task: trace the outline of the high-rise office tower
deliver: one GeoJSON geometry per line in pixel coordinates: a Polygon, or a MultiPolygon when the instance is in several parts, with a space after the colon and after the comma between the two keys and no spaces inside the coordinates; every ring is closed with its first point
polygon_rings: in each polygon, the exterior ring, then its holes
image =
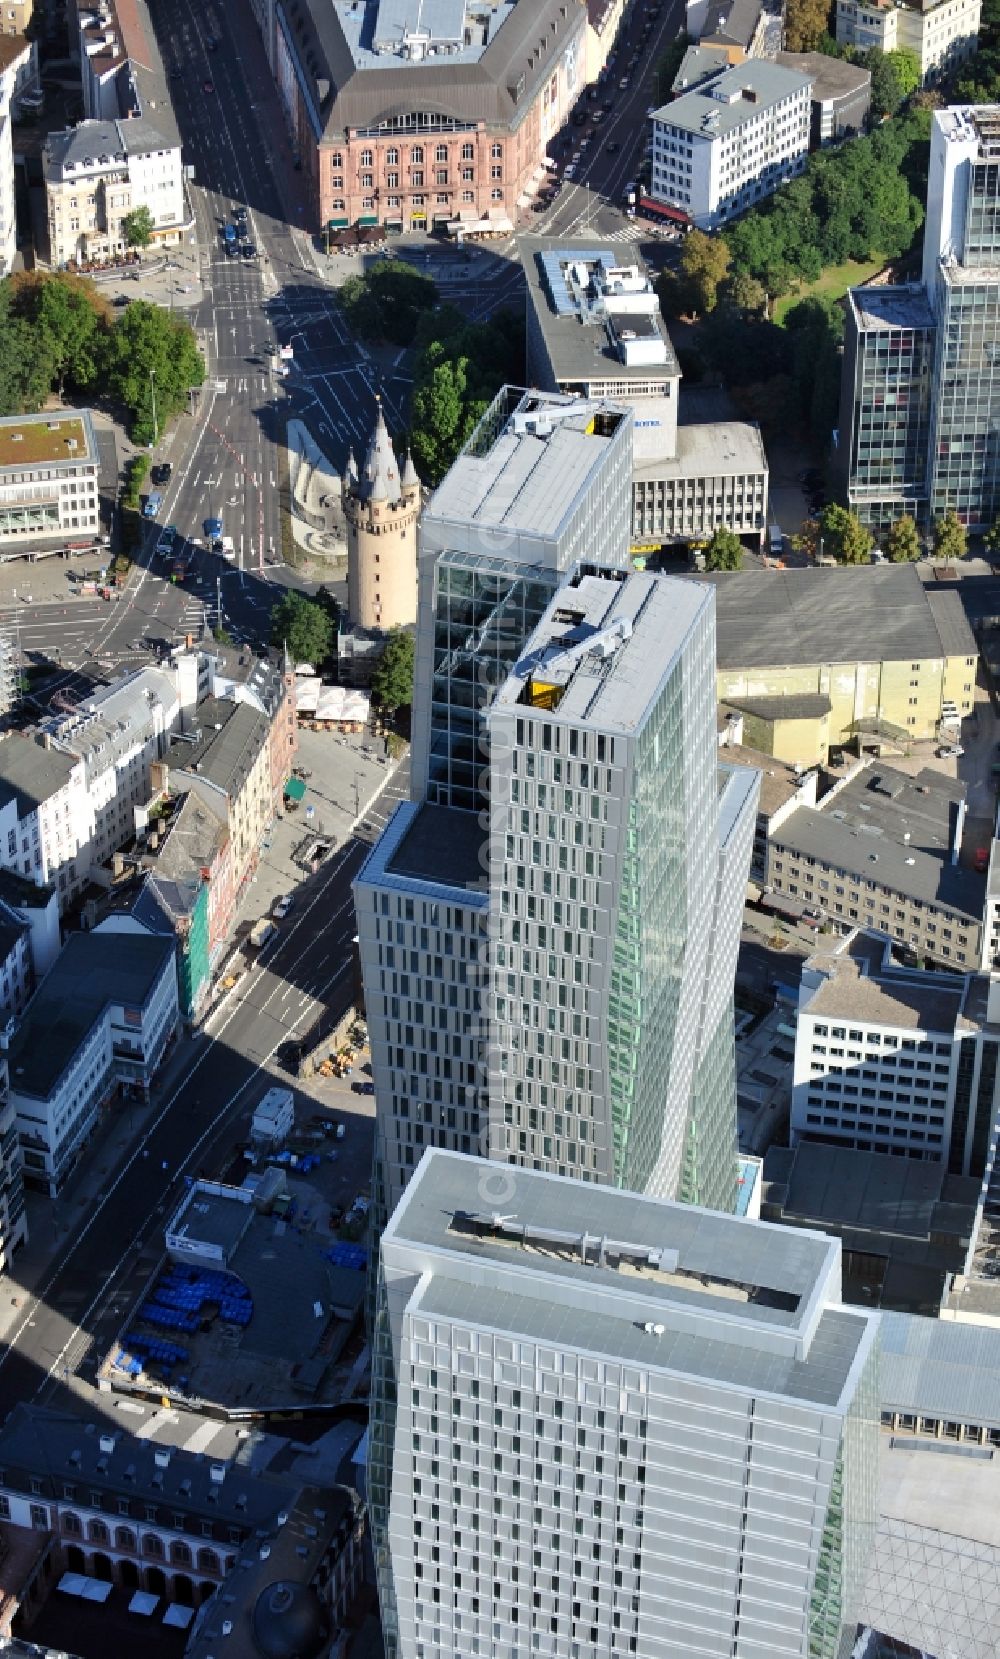
{"type": "Polygon", "coordinates": [[[877,1452],[876,1315],[840,1305],[840,1241],[437,1151],[426,1154],[382,1238],[369,1481],[387,1653],[399,1659],[809,1659],[844,1659],[854,1641],[859,1593],[875,1533],[877,1452]]]}
{"type": "Polygon", "coordinates": [[[644,574],[575,575],[560,587],[489,711],[490,1150],[494,1156],[566,1174],[732,1210],[736,1198],[735,1095],[732,988],[759,779],[752,769],[718,770],[715,706],[714,594],[708,586],[644,574]]]}
{"type": "Polygon", "coordinates": [[[854,289],[848,299],[838,456],[849,504],[866,523],[879,527],[906,511],[926,523],[953,509],[972,530],[990,526],[1000,510],[1000,353],[1000,106],[961,106],[933,112],[921,283],[902,287],[854,289]]]}

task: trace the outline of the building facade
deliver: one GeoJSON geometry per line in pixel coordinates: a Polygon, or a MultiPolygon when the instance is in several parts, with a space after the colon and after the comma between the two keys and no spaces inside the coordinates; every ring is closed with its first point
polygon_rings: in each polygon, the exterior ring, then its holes
{"type": "Polygon", "coordinates": [[[238,703],[229,698],[208,697],[198,707],[198,724],[193,731],[175,739],[169,753],[171,790],[196,792],[226,825],[228,834],[231,887],[237,899],[256,869],[261,842],[281,800],[274,790],[270,744],[271,718],[249,703],[238,703]]]}
{"type": "Polygon", "coordinates": [[[58,1194],[96,1125],[100,1110],[118,1086],[148,1099],[150,1083],[177,1028],[179,1013],[174,939],[137,933],[99,931],[72,935],[5,1043],[25,1181],[53,1197],[58,1194]]]}
{"type": "Polygon", "coordinates": [[[652,200],[680,209],[699,229],[712,230],[766,198],[783,183],[804,169],[809,149],[811,80],[806,74],[757,58],[733,67],[654,112],[652,119],[653,153],[650,190],[652,200]]]}
{"type": "Polygon", "coordinates": [[[875,1527],[878,1421],[876,1315],[840,1306],[840,1242],[438,1152],[426,1155],[382,1238],[370,1454],[370,1496],[384,1636],[389,1659],[464,1659],[510,1653],[686,1659],[695,1652],[746,1659],[830,1659],[850,1651],[875,1527]]]}
{"type": "Polygon", "coordinates": [[[10,1095],[7,1056],[0,1053],[0,1274],[9,1273],[15,1253],[29,1239],[16,1110],[10,1095]]]}
{"type": "Polygon", "coordinates": [[[997,205],[1000,198],[1000,105],[944,108],[933,113],[922,280],[906,290],[852,290],[847,315],[837,464],[847,502],[870,526],[883,527],[902,511],[911,512],[924,527],[952,509],[973,532],[990,528],[1000,506],[1000,461],[994,435],[1000,391],[992,344],[1000,322],[1000,279],[997,275],[997,205]]]}
{"type": "Polygon", "coordinates": [[[973,55],[977,48],[981,0],[922,0],[918,3],[898,4],[883,0],[837,0],[835,30],[837,43],[865,51],[874,48],[885,52],[901,49],[911,50],[919,60],[923,84],[933,84],[952,73],[973,55]]]}
{"type": "Polygon", "coordinates": [[[296,10],[277,0],[254,11],[265,37],[292,144],[308,185],[313,231],[356,224],[422,231],[462,220],[512,230],[514,213],[539,182],[546,150],[586,82],[586,9],[560,0],[520,0],[481,12],[469,5],[380,3],[367,15],[348,0],[296,10]]]}
{"type": "Polygon", "coordinates": [[[100,524],[98,490],[99,456],[89,410],[67,414],[43,414],[0,418],[0,547],[22,543],[26,540],[66,535],[74,539],[97,540],[100,524]]]}
{"type": "Polygon", "coordinates": [[[375,429],[360,477],[350,455],[343,483],[342,498],[347,530],[348,570],[348,614],[354,628],[387,632],[395,627],[413,627],[416,622],[417,574],[417,524],[421,502],[420,484],[409,452],[401,474],[379,403],[375,429]]]}
{"type": "Polygon", "coordinates": [[[944,1164],[951,1174],[980,1179],[985,1194],[993,1179],[1000,1100],[1000,1011],[984,977],[908,969],[892,961],[886,941],[861,934],[844,947],[815,955],[803,968],[797,1019],[791,1121],[792,1145],[804,1139],[944,1164]]]}
{"type": "Polygon", "coordinates": [[[12,8],[4,7],[3,33],[0,37],[0,278],[9,275],[13,268],[17,244],[15,184],[12,138],[12,125],[19,96],[37,83],[36,47],[19,32],[15,32],[13,23],[20,20],[22,6],[12,8]]]}
{"type": "Polygon", "coordinates": [[[162,244],[180,241],[187,218],[180,139],[170,139],[143,118],[118,121],[85,120],[76,127],[48,135],[43,158],[50,263],[57,267],[120,256],[129,250],[126,221],[132,210],[145,205],[152,217],[155,239],[162,244]]]}

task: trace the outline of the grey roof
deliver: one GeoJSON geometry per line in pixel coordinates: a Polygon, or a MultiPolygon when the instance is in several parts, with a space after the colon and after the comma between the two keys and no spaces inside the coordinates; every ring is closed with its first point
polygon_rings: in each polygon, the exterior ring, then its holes
{"type": "Polygon", "coordinates": [[[792,799],[805,782],[805,775],[797,772],[792,765],[747,745],[727,743],[720,748],[719,757],[720,763],[756,769],[760,775],[758,814],[768,817],[792,799]]]}
{"type": "Polygon", "coordinates": [[[819,693],[798,693],[785,696],[727,697],[727,704],[736,710],[768,722],[780,720],[817,720],[831,713],[832,703],[828,695],[819,693]]]}
{"type": "Polygon", "coordinates": [[[674,79],[671,89],[675,94],[685,91],[724,71],[730,65],[726,46],[692,45],[686,51],[674,79]]]}
{"type": "Polygon", "coordinates": [[[168,1223],[167,1230],[169,1235],[212,1245],[223,1251],[227,1263],[255,1217],[254,1206],[227,1192],[211,1192],[203,1183],[191,1187],[168,1223]]]}
{"type": "Polygon", "coordinates": [[[756,33],[763,7],[760,0],[710,0],[701,32],[701,39],[716,39],[737,44],[747,51],[756,33]]]}
{"type": "Polygon", "coordinates": [[[967,984],[959,977],[888,965],[884,971],[870,963],[866,953],[843,949],[810,958],[825,976],[804,1009],[810,1016],[851,1019],[952,1037],[964,1005],[967,984]]]}
{"type": "Polygon", "coordinates": [[[926,589],[928,604],[946,656],[962,656],[974,658],[978,655],[978,645],[957,590],[940,590],[926,589]]]}
{"type": "Polygon", "coordinates": [[[227,834],[226,826],[209,803],[194,790],[189,788],[182,796],[169,821],[162,842],[148,856],[158,875],[176,881],[197,879],[200,885],[202,868],[210,866],[227,834]]]}
{"type": "Polygon", "coordinates": [[[950,1175],[943,1164],[804,1141],[795,1148],[773,1148],[765,1155],[763,1204],[779,1204],[783,1223],[793,1217],[811,1227],[859,1230],[886,1236],[889,1245],[905,1240],[928,1243],[932,1235],[957,1234],[969,1241],[975,1229],[980,1180],[950,1175]]]}
{"type": "Polygon", "coordinates": [[[45,166],[62,170],[93,167],[99,163],[113,166],[116,162],[123,166],[130,155],[146,155],[178,146],[178,136],[168,136],[143,116],[127,120],[84,120],[74,127],[51,133],[46,139],[45,166]]]}
{"type": "Polygon", "coordinates": [[[586,384],[612,380],[625,383],[662,380],[666,384],[678,383],[681,371],[670,336],[660,314],[656,314],[657,332],[666,354],[664,362],[629,365],[622,361],[614,348],[606,328],[597,323],[585,327],[575,306],[567,308],[558,294],[553,294],[547,272],[554,262],[561,269],[570,263],[617,268],[624,260],[621,245],[597,242],[575,245],[563,238],[519,237],[517,243],[525,280],[527,301],[537,321],[556,386],[586,384]]]}
{"type": "Polygon", "coordinates": [[[407,830],[387,860],[386,868],[390,873],[474,889],[486,889],[486,868],[483,859],[486,837],[477,812],[445,807],[423,802],[418,807],[407,830]]]}
{"type": "Polygon", "coordinates": [[[820,1234],[785,1229],[507,1165],[497,1187],[495,1167],[484,1161],[435,1150],[427,1152],[383,1235],[383,1258],[394,1268],[420,1260],[424,1275],[411,1307],[564,1347],[634,1360],[652,1370],[682,1372],[713,1382],[843,1408],[850,1371],[874,1332],[868,1316],[831,1305],[839,1289],[839,1244],[820,1234]],[[622,1273],[613,1263],[620,1260],[643,1264],[622,1273]],[[659,1266],[647,1265],[648,1252],[656,1253],[659,1266]],[[603,1238],[610,1259],[600,1265],[603,1238]]]}
{"type": "Polygon", "coordinates": [[[156,1504],[160,1524],[170,1525],[174,1511],[182,1512],[191,1531],[204,1519],[213,1522],[213,1535],[228,1542],[228,1527],[237,1526],[245,1537],[275,1519],[295,1495],[297,1483],[229,1464],[221,1481],[212,1479],[212,1459],[172,1448],[165,1468],[156,1462],[157,1454],[163,1457],[164,1447],[109,1425],[106,1430],[53,1409],[21,1403],[15,1405],[0,1430],[0,1459],[6,1488],[29,1491],[27,1476],[42,1480],[42,1496],[65,1502],[64,1484],[79,1482],[82,1502],[88,1506],[91,1488],[129,1501],[135,1519],[145,1519],[145,1505],[156,1504]],[[105,1431],[115,1439],[111,1451],[102,1450],[101,1439],[105,1431]]]}
{"type": "Polygon", "coordinates": [[[857,94],[870,88],[871,72],[844,59],[832,57],[820,52],[803,52],[779,51],[775,56],[775,63],[809,76],[813,83],[812,97],[815,102],[837,102],[842,99],[853,99],[857,94]]]}
{"type": "Polygon", "coordinates": [[[970,627],[962,628],[952,608],[945,612],[933,608],[915,566],[886,564],[854,567],[765,570],[710,574],[687,579],[711,582],[716,590],[717,660],[720,670],[785,665],[821,665],[829,663],[940,660],[948,654],[975,655],[976,645],[970,627]]]}
{"type": "Polygon", "coordinates": [[[398,464],[385,421],[382,406],[379,399],[375,426],[360,479],[358,493],[361,500],[365,501],[394,503],[400,500],[400,485],[398,464]]]}
{"type": "Polygon", "coordinates": [[[653,120],[688,132],[696,137],[708,139],[735,131],[744,124],[759,117],[762,111],[811,86],[810,76],[777,65],[765,59],[753,58],[731,68],[707,86],[694,89],[656,111],[653,120]]]}
{"type": "Polygon", "coordinates": [[[499,691],[489,718],[520,704],[527,683],[533,678],[559,686],[559,696],[546,718],[558,723],[583,724],[590,728],[634,735],[650,712],[662,686],[675,665],[692,630],[701,624],[705,611],[704,598],[691,585],[666,576],[634,572],[619,580],[609,577],[585,576],[560,588],[525,645],[520,658],[499,691]],[[586,645],[591,636],[601,636],[608,647],[602,655],[586,645]],[[607,630],[619,627],[624,631],[617,640],[609,640],[607,630]]]}
{"type": "Polygon", "coordinates": [[[889,1311],[881,1316],[880,1367],[881,1409],[912,1413],[1000,1428],[1000,1328],[947,1320],[935,1320],[889,1311]]]}
{"type": "Polygon", "coordinates": [[[420,109],[474,125],[484,121],[489,129],[512,127],[529,108],[572,41],[581,38],[587,24],[584,7],[567,7],[564,0],[524,0],[499,10],[500,28],[494,27],[485,48],[415,61],[402,57],[380,56],[370,52],[380,8],[353,4],[353,0],[308,0],[297,20],[297,59],[309,114],[317,137],[336,138],[350,128],[374,126],[420,109]]]}
{"type": "Polygon", "coordinates": [[[879,333],[905,329],[931,330],[935,326],[934,317],[923,284],[915,283],[907,285],[881,286],[863,286],[849,290],[848,300],[854,312],[859,330],[879,333]]]}
{"type": "Polygon", "coordinates": [[[638,463],[633,467],[633,479],[637,482],[664,479],[674,481],[695,478],[768,475],[768,463],[759,427],[756,423],[740,421],[703,422],[686,420],[678,426],[676,454],[638,463]]]}
{"type": "Polygon", "coordinates": [[[65,786],[78,762],[76,757],[52,748],[47,748],[15,732],[0,741],[0,808],[14,800],[19,818],[27,817],[44,801],[49,799],[65,786]]]}
{"type": "Polygon", "coordinates": [[[231,798],[238,794],[268,734],[268,718],[250,703],[209,697],[198,705],[197,716],[203,736],[193,746],[175,741],[169,752],[171,766],[206,778],[231,798]]]}
{"type": "Polygon", "coordinates": [[[70,935],[61,952],[28,1005],[10,1047],[8,1058],[11,1090],[44,1099],[52,1093],[61,1076],[109,1004],[117,1003],[141,1009],[165,972],[173,969],[175,939],[157,935],[97,931],[70,935]]]}
{"type": "Polygon", "coordinates": [[[401,482],[403,489],[409,489],[419,486],[419,479],[412,456],[412,451],[408,447],[401,482]]]}
{"type": "Polygon", "coordinates": [[[541,539],[557,539],[604,461],[614,429],[629,416],[621,406],[605,401],[589,401],[546,393],[526,393],[488,448],[462,451],[425,508],[424,521],[458,521],[487,530],[529,532],[534,550],[541,539]]]}
{"type": "Polygon", "coordinates": [[[824,808],[798,807],[771,835],[771,849],[786,848],[922,902],[952,910],[977,928],[981,923],[986,877],[950,864],[950,847],[959,803],[964,797],[964,787],[927,768],[914,778],[878,763],[862,769],[824,808]]]}
{"type": "Polygon", "coordinates": [[[52,886],[36,884],[16,871],[4,868],[0,870],[0,900],[19,911],[24,910],[44,909],[54,896],[55,890],[52,886]]]}

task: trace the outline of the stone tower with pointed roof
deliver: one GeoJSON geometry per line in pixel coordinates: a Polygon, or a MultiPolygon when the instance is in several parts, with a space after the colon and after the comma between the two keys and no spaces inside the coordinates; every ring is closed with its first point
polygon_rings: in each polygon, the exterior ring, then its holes
{"type": "Polygon", "coordinates": [[[421,503],[421,487],[409,453],[401,475],[379,401],[375,430],[359,476],[352,454],[343,475],[342,492],[347,528],[348,560],[348,608],[351,622],[356,629],[387,631],[396,626],[414,626],[417,617],[417,524],[421,503]]]}

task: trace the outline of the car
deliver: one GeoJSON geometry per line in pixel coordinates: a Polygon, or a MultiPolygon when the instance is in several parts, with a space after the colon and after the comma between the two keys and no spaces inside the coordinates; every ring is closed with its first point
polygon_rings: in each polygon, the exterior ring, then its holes
{"type": "Polygon", "coordinates": [[[203,533],[210,541],[221,538],[223,534],[223,521],[219,518],[210,517],[203,520],[203,533]]]}
{"type": "Polygon", "coordinates": [[[576,162],[570,162],[566,167],[564,176],[571,180],[575,177],[576,171],[576,162]]]}
{"type": "Polygon", "coordinates": [[[219,40],[210,34],[205,41],[206,49],[210,52],[216,52],[219,47],[219,40]]]}
{"type": "Polygon", "coordinates": [[[241,245],[240,249],[241,257],[245,260],[253,260],[257,255],[257,251],[256,247],[252,242],[244,241],[241,245]]]}
{"type": "Polygon", "coordinates": [[[163,462],[152,467],[150,475],[153,484],[159,486],[167,484],[172,476],[172,464],[168,462],[163,462]]]}
{"type": "Polygon", "coordinates": [[[936,754],[938,758],[959,758],[964,755],[964,747],[960,744],[947,744],[937,747],[936,754]]]}
{"type": "Polygon", "coordinates": [[[225,246],[226,257],[230,259],[239,257],[239,247],[237,243],[233,242],[227,242],[225,246]]]}
{"type": "Polygon", "coordinates": [[[605,144],[605,152],[608,154],[614,154],[618,152],[621,147],[619,142],[613,140],[605,144]]]}
{"type": "Polygon", "coordinates": [[[275,920],[282,920],[290,912],[294,904],[294,896],[289,893],[280,897],[274,904],[272,908],[272,915],[275,920]]]}
{"type": "Polygon", "coordinates": [[[214,83],[209,79],[204,80],[202,89],[205,94],[211,95],[215,92],[214,83]]]}
{"type": "Polygon", "coordinates": [[[177,80],[183,77],[183,70],[177,63],[170,66],[169,77],[172,80],[177,80]]]}
{"type": "Polygon", "coordinates": [[[630,82],[630,78],[628,75],[624,75],[620,78],[619,85],[621,90],[626,90],[629,86],[630,82]]]}
{"type": "Polygon", "coordinates": [[[177,534],[177,528],[173,525],[167,525],[161,531],[156,544],[156,552],[158,556],[167,557],[172,553],[177,534]]]}
{"type": "Polygon", "coordinates": [[[600,108],[606,113],[610,113],[613,110],[614,106],[613,100],[608,99],[603,101],[600,108]]]}
{"type": "Polygon", "coordinates": [[[990,856],[990,850],[988,846],[980,846],[975,849],[973,860],[973,867],[978,873],[983,873],[988,869],[990,856]]]}

